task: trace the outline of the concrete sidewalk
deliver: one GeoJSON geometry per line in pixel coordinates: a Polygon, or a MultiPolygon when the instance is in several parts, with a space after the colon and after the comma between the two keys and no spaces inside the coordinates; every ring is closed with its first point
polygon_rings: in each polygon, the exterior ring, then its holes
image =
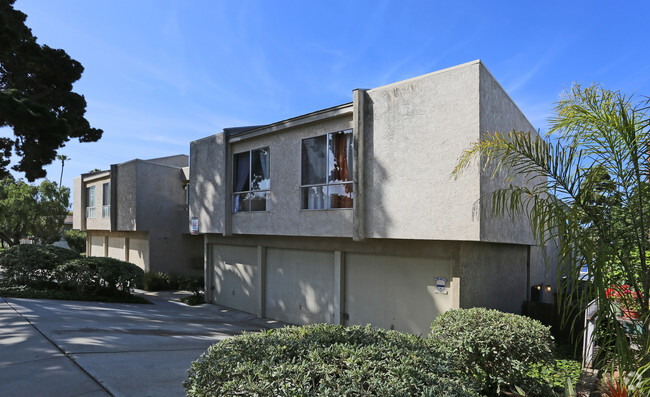
{"type": "Polygon", "coordinates": [[[242,332],[281,327],[281,323],[214,305],[187,306],[176,301],[183,293],[148,293],[139,290],[153,305],[0,298],[0,395],[61,396],[184,396],[183,382],[186,378],[190,363],[198,358],[211,344],[242,332]]]}

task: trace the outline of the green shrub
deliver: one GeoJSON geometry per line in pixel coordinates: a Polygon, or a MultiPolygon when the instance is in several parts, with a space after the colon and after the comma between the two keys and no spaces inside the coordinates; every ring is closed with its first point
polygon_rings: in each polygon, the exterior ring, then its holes
{"type": "Polygon", "coordinates": [[[203,275],[199,275],[191,276],[173,273],[169,274],[160,272],[145,272],[142,287],[148,291],[182,290],[192,291],[196,296],[203,287],[203,275]]]}
{"type": "Polygon", "coordinates": [[[72,230],[65,230],[61,233],[63,238],[71,249],[80,254],[86,253],[86,232],[78,230],[70,229],[72,230]]]}
{"type": "Polygon", "coordinates": [[[5,278],[10,284],[19,285],[28,285],[33,286],[46,285],[52,283],[52,273],[57,266],[64,263],[68,260],[80,258],[79,254],[71,250],[59,247],[49,245],[29,244],[24,244],[11,247],[0,254],[0,266],[4,271],[3,273],[5,278]]]}
{"type": "Polygon", "coordinates": [[[458,369],[472,376],[481,387],[484,394],[497,396],[502,388],[511,389],[516,385],[526,390],[547,390],[549,386],[527,375],[532,363],[550,363],[553,357],[552,351],[553,341],[549,327],[545,327],[539,322],[523,316],[480,308],[452,310],[438,316],[432,325],[431,338],[439,343],[442,348],[452,356],[458,369]]]}
{"type": "Polygon", "coordinates": [[[164,273],[160,272],[152,272],[148,271],[144,272],[143,279],[142,288],[147,291],[163,291],[172,289],[168,275],[164,273]]]}
{"type": "Polygon", "coordinates": [[[319,324],[303,327],[290,327],[253,334],[244,334],[212,345],[199,359],[191,364],[189,379],[184,384],[187,396],[214,396],[237,395],[273,396],[337,396],[350,395],[411,396],[418,395],[475,396],[471,382],[452,373],[447,359],[434,349],[428,340],[412,335],[357,326],[352,327],[319,324]]]}
{"type": "Polygon", "coordinates": [[[137,265],[111,258],[103,257],[89,257],[69,261],[61,265],[57,266],[52,275],[62,287],[76,290],[81,294],[108,294],[127,293],[138,284],[142,282],[143,272],[137,265]]]}

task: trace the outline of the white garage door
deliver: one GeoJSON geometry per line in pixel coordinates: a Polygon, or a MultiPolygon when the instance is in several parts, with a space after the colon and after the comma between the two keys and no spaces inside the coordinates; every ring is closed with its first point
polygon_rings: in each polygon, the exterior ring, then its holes
{"type": "Polygon", "coordinates": [[[358,254],[346,254],[346,283],[345,292],[346,312],[349,318],[346,324],[364,325],[369,323],[375,326],[421,335],[429,334],[431,322],[439,314],[452,308],[452,295],[450,287],[452,260],[440,259],[358,254]],[[447,279],[446,294],[437,293],[436,280],[439,276],[447,279]]]}
{"type": "Polygon", "coordinates": [[[90,256],[94,256],[103,257],[105,253],[104,248],[104,236],[94,236],[94,235],[90,237],[90,256]]]}
{"type": "Polygon", "coordinates": [[[256,289],[259,273],[257,263],[257,247],[236,246],[212,244],[211,248],[212,252],[213,264],[215,303],[250,313],[257,313],[257,305],[259,293],[256,289]]]}
{"type": "Polygon", "coordinates": [[[149,260],[149,244],[148,239],[129,239],[129,262],[134,264],[138,266],[144,270],[148,270],[149,260]]]}
{"type": "Polygon", "coordinates": [[[121,260],[125,260],[125,238],[109,237],[108,240],[108,257],[109,257],[121,260]]]}
{"type": "Polygon", "coordinates": [[[333,303],[334,283],[334,252],[327,252],[268,248],[267,253],[266,315],[266,317],[294,324],[323,323],[334,323],[334,307],[333,303]]]}

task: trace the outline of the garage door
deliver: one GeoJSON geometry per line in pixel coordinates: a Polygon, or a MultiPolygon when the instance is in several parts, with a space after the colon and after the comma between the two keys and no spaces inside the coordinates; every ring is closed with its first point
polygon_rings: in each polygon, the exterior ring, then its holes
{"type": "Polygon", "coordinates": [[[109,237],[108,240],[108,255],[109,257],[121,260],[125,260],[126,256],[125,247],[125,238],[109,237]]]}
{"type": "Polygon", "coordinates": [[[105,253],[104,248],[104,236],[96,236],[92,235],[91,237],[90,235],[90,256],[94,256],[103,257],[105,253]]]}
{"type": "Polygon", "coordinates": [[[266,315],[266,317],[294,324],[323,323],[332,323],[334,319],[333,293],[334,289],[334,252],[329,252],[283,249],[276,249],[268,248],[267,253],[266,315]]]}
{"type": "Polygon", "coordinates": [[[129,256],[128,261],[138,266],[144,270],[148,270],[149,260],[149,244],[148,239],[133,239],[129,239],[129,256]]]}
{"type": "Polygon", "coordinates": [[[450,309],[452,305],[452,295],[449,287],[445,289],[448,294],[440,294],[436,286],[436,279],[440,277],[447,279],[447,287],[451,278],[452,260],[440,259],[374,255],[364,254],[346,254],[346,283],[345,292],[346,312],[349,318],[346,324],[364,325],[369,323],[375,326],[421,335],[429,334],[431,323],[438,314],[450,309]]]}
{"type": "Polygon", "coordinates": [[[239,310],[251,313],[257,313],[258,293],[255,289],[259,275],[257,263],[257,247],[221,245],[211,244],[213,263],[214,291],[216,303],[239,310]]]}

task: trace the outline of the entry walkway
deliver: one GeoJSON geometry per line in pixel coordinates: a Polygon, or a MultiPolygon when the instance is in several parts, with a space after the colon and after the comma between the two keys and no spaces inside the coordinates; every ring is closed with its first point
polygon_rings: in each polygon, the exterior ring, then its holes
{"type": "Polygon", "coordinates": [[[281,327],[281,323],[214,305],[187,306],[176,301],[183,293],[148,293],[139,290],[153,305],[0,298],[0,395],[59,396],[184,396],[183,382],[186,378],[190,363],[198,358],[211,344],[245,331],[253,332],[265,329],[281,327]]]}

